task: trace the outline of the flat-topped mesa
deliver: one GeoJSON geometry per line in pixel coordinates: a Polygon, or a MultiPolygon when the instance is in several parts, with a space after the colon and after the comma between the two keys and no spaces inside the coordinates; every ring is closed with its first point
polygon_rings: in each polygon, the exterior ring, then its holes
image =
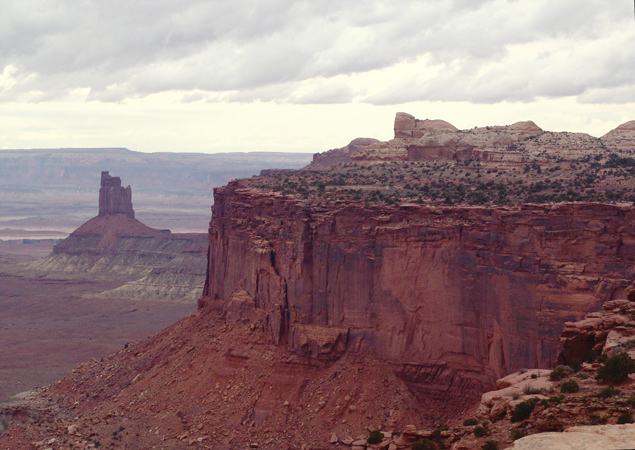
{"type": "Polygon", "coordinates": [[[124,214],[133,219],[135,216],[131,199],[132,195],[130,186],[124,187],[121,186],[121,178],[110,176],[108,171],[101,171],[101,186],[99,194],[99,216],[110,214],[124,214]]]}

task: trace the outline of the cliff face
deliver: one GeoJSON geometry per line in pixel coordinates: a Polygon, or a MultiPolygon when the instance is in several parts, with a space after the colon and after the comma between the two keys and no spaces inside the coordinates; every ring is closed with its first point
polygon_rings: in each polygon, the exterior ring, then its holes
{"type": "Polygon", "coordinates": [[[580,319],[588,311],[597,310],[603,302],[622,294],[634,276],[635,238],[634,208],[600,204],[528,205],[518,209],[463,207],[447,208],[407,205],[388,207],[341,204],[323,210],[298,199],[246,188],[234,182],[216,190],[210,233],[209,273],[204,296],[221,300],[229,312],[238,307],[231,295],[240,291],[247,294],[256,310],[263,311],[262,325],[273,342],[289,344],[317,357],[332,357],[343,350],[375,354],[398,365],[397,370],[418,389],[467,393],[489,386],[497,378],[522,367],[548,367],[556,358],[559,347],[558,337],[565,321],[580,319]]]}
{"type": "Polygon", "coordinates": [[[124,214],[134,219],[134,214],[132,202],[132,194],[130,186],[122,187],[120,178],[110,176],[108,171],[101,171],[101,185],[99,195],[99,216],[110,214],[124,214]]]}

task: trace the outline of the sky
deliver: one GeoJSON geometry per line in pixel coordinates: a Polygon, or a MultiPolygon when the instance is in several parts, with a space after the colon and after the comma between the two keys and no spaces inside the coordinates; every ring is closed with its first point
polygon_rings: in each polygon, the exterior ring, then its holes
{"type": "Polygon", "coordinates": [[[188,152],[258,151],[315,152],[344,146],[356,137],[392,138],[395,112],[405,111],[421,119],[443,119],[462,129],[532,120],[545,130],[585,132],[598,137],[635,117],[635,37],[634,2],[627,0],[419,0],[0,0],[0,148],[122,147],[145,152],[167,151],[188,152]]]}

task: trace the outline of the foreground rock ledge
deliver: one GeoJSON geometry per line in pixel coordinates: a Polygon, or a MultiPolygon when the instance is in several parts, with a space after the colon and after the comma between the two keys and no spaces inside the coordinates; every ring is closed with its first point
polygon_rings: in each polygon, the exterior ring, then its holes
{"type": "Polygon", "coordinates": [[[510,450],[568,450],[572,449],[579,450],[612,450],[633,448],[635,445],[635,425],[631,424],[618,425],[580,426],[567,429],[564,433],[554,432],[544,433],[528,436],[517,441],[510,447],[510,450]]]}

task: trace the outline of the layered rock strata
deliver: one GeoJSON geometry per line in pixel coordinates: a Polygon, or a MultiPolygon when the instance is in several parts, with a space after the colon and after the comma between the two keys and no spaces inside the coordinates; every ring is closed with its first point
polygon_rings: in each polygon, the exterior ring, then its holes
{"type": "MultiPolygon", "coordinates": [[[[381,143],[377,139],[369,138],[356,138],[344,147],[314,154],[311,164],[305,167],[306,170],[328,170],[336,166],[351,163],[351,155],[364,149],[371,145],[381,143]]],[[[272,173],[269,171],[264,171],[264,174],[272,173]]]]}
{"type": "MultiPolygon", "coordinates": [[[[556,159],[560,161],[578,159],[588,155],[615,152],[632,152],[635,147],[635,121],[625,123],[600,138],[581,133],[545,131],[531,121],[518,122],[507,126],[497,126],[477,127],[467,130],[460,130],[444,120],[420,120],[407,113],[397,113],[394,123],[394,139],[386,142],[375,142],[358,149],[348,155],[351,162],[362,165],[373,164],[396,160],[411,161],[444,159],[453,160],[476,160],[493,167],[508,164],[514,165],[529,161],[549,163],[556,159]]],[[[318,162],[322,156],[326,157],[327,153],[315,155],[314,162],[318,162]]]]}
{"type": "Polygon", "coordinates": [[[101,171],[101,185],[99,193],[99,216],[110,214],[124,214],[134,219],[134,212],[132,202],[132,194],[130,185],[125,188],[121,186],[121,181],[119,177],[110,176],[108,171],[101,171]]]}
{"type": "Polygon", "coordinates": [[[518,209],[466,207],[444,208],[407,205],[384,207],[353,203],[321,208],[298,199],[246,188],[239,182],[217,189],[210,232],[209,273],[201,306],[214,297],[223,301],[227,310],[233,307],[232,297],[239,291],[262,315],[261,324],[272,342],[289,344],[319,358],[332,358],[342,351],[371,353],[398,364],[401,375],[412,382],[413,388],[437,392],[440,396],[460,392],[470,401],[470,393],[481,392],[501,376],[523,367],[549,367],[560,349],[558,338],[564,322],[578,319],[624,291],[634,277],[635,239],[635,212],[632,207],[598,204],[526,205],[518,209]]]}
{"type": "Polygon", "coordinates": [[[134,217],[130,187],[122,188],[119,177],[111,177],[108,172],[102,172],[99,200],[99,215],[85,223],[54,247],[52,254],[31,264],[30,268],[49,277],[58,277],[79,279],[97,276],[121,280],[122,286],[99,294],[105,298],[132,298],[140,300],[181,302],[194,303],[201,295],[205,277],[205,260],[207,252],[207,242],[204,234],[188,233],[171,233],[167,230],[158,230],[147,226],[134,217]]]}

